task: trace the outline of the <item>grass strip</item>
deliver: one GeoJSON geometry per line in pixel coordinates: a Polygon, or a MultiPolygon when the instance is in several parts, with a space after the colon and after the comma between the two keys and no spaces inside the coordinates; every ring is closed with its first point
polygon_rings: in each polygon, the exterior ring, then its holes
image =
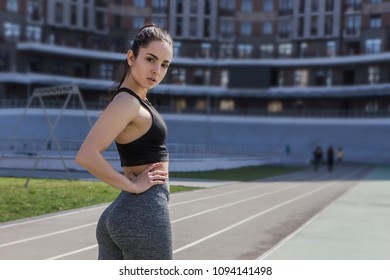
{"type": "Polygon", "coordinates": [[[209,171],[202,171],[180,172],[170,172],[170,178],[179,178],[202,179],[216,180],[239,181],[248,181],[257,180],[289,173],[298,171],[303,169],[302,168],[290,166],[266,165],[262,166],[249,166],[231,169],[221,169],[209,171]]]}

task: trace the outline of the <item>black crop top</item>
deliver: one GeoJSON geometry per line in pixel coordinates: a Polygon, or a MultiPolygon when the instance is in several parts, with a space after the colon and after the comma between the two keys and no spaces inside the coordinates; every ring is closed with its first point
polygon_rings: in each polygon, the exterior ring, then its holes
{"type": "Polygon", "coordinates": [[[152,124],[149,130],[143,135],[130,143],[122,144],[115,142],[119,155],[121,163],[121,166],[134,166],[160,162],[168,162],[169,156],[165,141],[167,133],[167,127],[161,116],[153,107],[149,101],[143,100],[136,94],[127,88],[121,88],[116,92],[126,92],[135,97],[140,101],[141,106],[145,107],[150,113],[152,117],[152,124]]]}

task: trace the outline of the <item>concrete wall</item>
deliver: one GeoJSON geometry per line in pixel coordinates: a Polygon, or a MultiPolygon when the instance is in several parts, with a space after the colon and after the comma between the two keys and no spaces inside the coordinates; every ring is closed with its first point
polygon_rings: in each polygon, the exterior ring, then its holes
{"type": "MultiPolygon", "coordinates": [[[[215,147],[225,147],[227,157],[260,157],[272,155],[276,155],[283,159],[290,157],[301,158],[305,163],[310,159],[315,146],[320,145],[325,149],[331,144],[336,150],[340,145],[345,149],[345,161],[379,163],[390,163],[390,148],[389,144],[390,128],[390,119],[363,119],[301,118],[281,118],[221,116],[189,115],[163,115],[169,128],[167,141],[168,145],[195,145],[215,147]],[[285,153],[286,144],[290,147],[291,153],[288,157],[285,153]]],[[[1,150],[3,150],[5,140],[10,137],[26,139],[26,145],[32,143],[31,139],[39,139],[44,140],[49,134],[48,125],[42,110],[29,109],[26,115],[21,119],[22,109],[0,109],[0,130],[1,150]]],[[[59,139],[65,139],[81,141],[89,131],[89,124],[82,111],[66,111],[56,130],[56,134],[59,139]]],[[[90,111],[89,115],[94,123],[100,112],[90,111]]],[[[59,110],[49,110],[53,122],[59,110]]]]}

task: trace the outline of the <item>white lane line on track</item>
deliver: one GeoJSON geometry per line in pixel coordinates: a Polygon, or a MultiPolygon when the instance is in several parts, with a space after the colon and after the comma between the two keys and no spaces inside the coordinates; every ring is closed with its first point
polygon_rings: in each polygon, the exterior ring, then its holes
{"type": "Polygon", "coordinates": [[[80,226],[74,227],[63,230],[50,233],[36,236],[28,238],[15,241],[2,244],[0,244],[0,248],[4,247],[21,243],[38,239],[60,234],[75,230],[81,229],[87,227],[98,224],[96,223],[98,222],[95,222],[87,224],[80,226]]]}
{"type": "MultiPolygon", "coordinates": [[[[225,204],[224,205],[213,208],[208,209],[191,215],[187,216],[174,220],[171,222],[172,224],[178,222],[192,218],[201,215],[214,211],[222,209],[228,207],[255,199],[281,192],[294,188],[300,187],[302,186],[302,182],[291,185],[291,186],[287,187],[284,187],[278,190],[273,191],[265,193],[245,199],[231,203],[225,204]]],[[[328,177],[328,175],[324,175],[322,176],[315,178],[317,179],[322,179],[328,177]]],[[[342,172],[337,172],[340,173],[342,172]]]]}
{"type": "Polygon", "coordinates": [[[84,212],[96,210],[101,208],[105,208],[108,206],[106,205],[100,205],[98,206],[85,208],[77,210],[72,210],[69,212],[62,213],[58,214],[54,213],[47,217],[37,218],[33,218],[30,220],[17,222],[0,226],[0,230],[4,228],[6,228],[33,223],[48,220],[66,216],[71,215],[78,214],[84,212]]]}
{"type": "Polygon", "coordinates": [[[291,189],[295,188],[302,187],[302,183],[298,183],[288,187],[274,191],[269,192],[265,193],[245,199],[241,200],[231,203],[225,204],[221,206],[213,208],[208,209],[194,214],[177,219],[171,222],[172,224],[178,222],[192,218],[201,215],[215,211],[228,207],[236,205],[242,203],[252,200],[270,195],[281,192],[291,189]]]}
{"type": "MultiPolygon", "coordinates": [[[[187,204],[194,202],[210,199],[223,196],[229,195],[231,194],[244,192],[265,187],[272,186],[273,184],[277,184],[280,183],[279,181],[275,182],[266,182],[260,181],[256,182],[252,181],[248,183],[262,183],[265,185],[259,186],[250,187],[243,189],[241,189],[233,191],[225,192],[221,194],[212,195],[190,200],[182,201],[184,202],[173,203],[168,206],[171,207],[178,206],[182,205],[187,204]]],[[[299,176],[293,179],[301,179],[310,178],[312,174],[307,175],[306,173],[304,176],[299,176]]],[[[324,178],[328,176],[322,176],[319,178],[324,178]]]]}
{"type": "MultiPolygon", "coordinates": [[[[291,199],[260,212],[230,226],[206,236],[191,243],[181,247],[173,251],[174,254],[178,253],[196,245],[216,236],[245,223],[263,215],[274,210],[291,203],[295,201],[327,188],[335,183],[334,181],[327,183],[321,187],[309,192],[291,199]]],[[[361,168],[356,171],[341,177],[337,180],[349,177],[352,174],[357,174],[362,170],[365,168],[361,168]]]]}
{"type": "Polygon", "coordinates": [[[71,255],[83,252],[85,251],[94,249],[98,247],[98,245],[96,244],[94,245],[93,245],[86,247],[82,248],[78,250],[73,251],[59,255],[46,259],[47,260],[54,260],[58,259],[71,255]]]}

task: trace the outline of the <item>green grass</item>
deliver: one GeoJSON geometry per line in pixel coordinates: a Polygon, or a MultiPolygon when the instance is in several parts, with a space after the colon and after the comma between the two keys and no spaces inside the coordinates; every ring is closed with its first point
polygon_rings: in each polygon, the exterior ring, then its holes
{"type": "Polygon", "coordinates": [[[301,170],[301,168],[294,167],[280,166],[276,166],[271,165],[267,166],[251,166],[232,169],[226,170],[200,171],[194,172],[170,172],[170,178],[181,178],[204,179],[218,180],[237,181],[250,181],[284,174],[301,170]]]}
{"type": "MultiPolygon", "coordinates": [[[[18,178],[0,177],[0,222],[2,222],[72,209],[103,203],[111,202],[118,195],[120,191],[101,182],[91,181],[74,181],[51,179],[31,179],[27,188],[23,188],[26,178],[18,178]]],[[[226,170],[220,170],[200,172],[170,172],[170,178],[185,178],[204,179],[221,180],[248,181],[282,174],[292,172],[298,170],[297,168],[269,166],[260,166],[256,167],[248,167],[226,170]]],[[[194,188],[179,186],[171,186],[171,193],[182,191],[190,190],[194,188]]]]}

